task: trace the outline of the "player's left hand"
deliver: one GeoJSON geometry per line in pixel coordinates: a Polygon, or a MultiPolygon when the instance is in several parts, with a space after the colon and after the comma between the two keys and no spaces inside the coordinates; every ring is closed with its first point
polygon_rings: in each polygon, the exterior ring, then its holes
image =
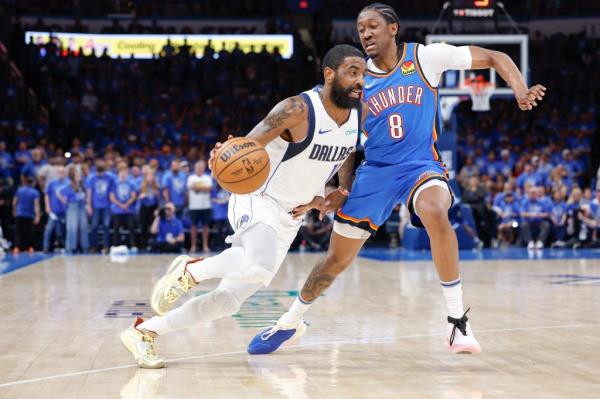
{"type": "Polygon", "coordinates": [[[291,214],[294,219],[298,219],[302,217],[305,213],[313,209],[318,209],[321,215],[325,214],[324,210],[326,201],[326,199],[320,196],[315,196],[309,203],[295,207],[291,212],[291,214]]]}
{"type": "Polygon", "coordinates": [[[332,191],[326,196],[325,201],[325,211],[321,213],[320,218],[323,219],[327,212],[334,212],[343,206],[346,201],[349,194],[348,190],[342,187],[338,187],[338,189],[332,191]]]}
{"type": "MultiPolygon", "coordinates": [[[[220,142],[217,142],[214,147],[210,152],[208,164],[208,167],[211,172],[211,173],[214,177],[213,169],[215,158],[216,153],[221,146],[224,145],[220,142]]],[[[228,141],[234,138],[234,136],[232,135],[228,135],[227,140],[228,141]]]]}
{"type": "Polygon", "coordinates": [[[526,111],[531,110],[538,105],[538,101],[542,101],[545,94],[546,88],[538,83],[530,88],[526,91],[515,95],[518,105],[521,110],[526,111]]]}

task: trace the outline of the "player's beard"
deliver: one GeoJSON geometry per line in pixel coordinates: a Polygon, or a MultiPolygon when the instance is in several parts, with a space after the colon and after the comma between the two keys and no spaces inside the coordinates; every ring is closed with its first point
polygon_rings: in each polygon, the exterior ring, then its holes
{"type": "Polygon", "coordinates": [[[354,88],[354,87],[345,88],[340,85],[337,80],[334,80],[332,84],[331,93],[332,102],[338,107],[343,109],[358,108],[360,107],[360,98],[354,98],[350,97],[350,94],[354,88]]]}

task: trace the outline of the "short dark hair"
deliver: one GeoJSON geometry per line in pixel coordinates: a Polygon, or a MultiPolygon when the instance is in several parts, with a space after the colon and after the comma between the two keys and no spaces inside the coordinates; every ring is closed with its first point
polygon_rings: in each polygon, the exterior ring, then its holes
{"type": "Polygon", "coordinates": [[[343,44],[341,45],[337,45],[330,49],[325,55],[323,59],[322,66],[323,72],[326,68],[330,68],[334,70],[337,70],[347,57],[355,57],[364,58],[364,54],[357,48],[350,45],[343,44]]]}
{"type": "Polygon", "coordinates": [[[400,21],[398,16],[394,9],[390,6],[385,4],[379,3],[374,3],[364,7],[360,12],[359,15],[366,11],[376,11],[384,18],[388,25],[394,23],[398,24],[398,30],[395,36],[396,44],[398,44],[401,42],[400,37],[400,30],[399,32],[400,25],[400,21]]]}

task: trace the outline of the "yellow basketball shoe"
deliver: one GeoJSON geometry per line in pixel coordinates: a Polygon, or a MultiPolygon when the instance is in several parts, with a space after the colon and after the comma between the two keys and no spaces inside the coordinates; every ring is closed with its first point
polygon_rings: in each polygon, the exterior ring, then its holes
{"type": "Polygon", "coordinates": [[[193,263],[203,260],[204,258],[195,259],[185,255],[180,255],[173,260],[166,272],[158,281],[154,287],[151,296],[151,308],[160,316],[164,315],[181,296],[188,291],[198,283],[187,270],[187,265],[193,263]]]}
{"type": "Polygon", "coordinates": [[[159,358],[156,354],[155,340],[158,335],[145,329],[139,329],[136,327],[144,321],[138,317],[133,325],[121,333],[120,338],[124,346],[132,353],[140,368],[155,369],[164,367],[165,363],[163,359],[159,358]]]}

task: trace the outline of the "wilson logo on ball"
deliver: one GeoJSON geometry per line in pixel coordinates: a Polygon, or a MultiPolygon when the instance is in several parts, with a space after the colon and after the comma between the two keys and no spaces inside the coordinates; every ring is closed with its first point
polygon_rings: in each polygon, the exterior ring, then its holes
{"type": "Polygon", "coordinates": [[[236,144],[232,145],[230,149],[228,149],[225,151],[220,155],[220,159],[224,162],[225,162],[230,159],[233,155],[242,150],[247,148],[256,147],[256,143],[249,141],[246,142],[242,144],[236,144]]]}

